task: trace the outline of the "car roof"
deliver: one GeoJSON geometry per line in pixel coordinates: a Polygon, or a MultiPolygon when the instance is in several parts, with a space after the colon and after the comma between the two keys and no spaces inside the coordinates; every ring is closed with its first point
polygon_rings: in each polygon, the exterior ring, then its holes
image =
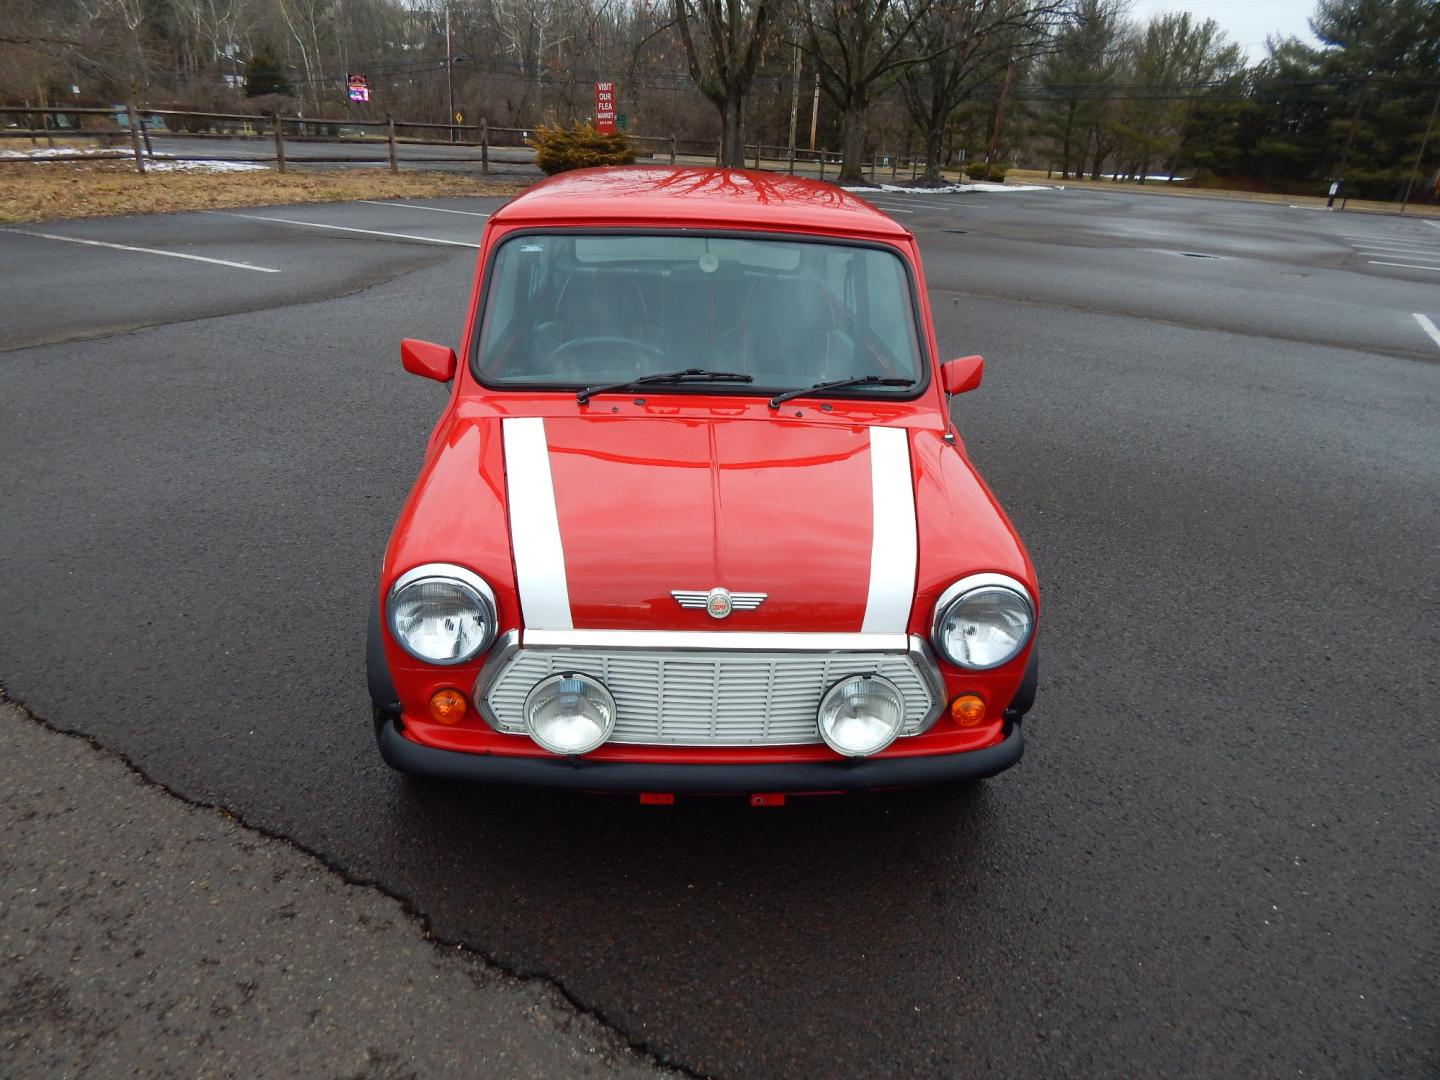
{"type": "Polygon", "coordinates": [[[747,170],[702,167],[636,166],[579,170],[562,173],[536,185],[492,214],[492,223],[508,225],[630,225],[775,229],[898,239],[911,236],[906,229],[868,203],[835,185],[781,174],[747,170]]]}

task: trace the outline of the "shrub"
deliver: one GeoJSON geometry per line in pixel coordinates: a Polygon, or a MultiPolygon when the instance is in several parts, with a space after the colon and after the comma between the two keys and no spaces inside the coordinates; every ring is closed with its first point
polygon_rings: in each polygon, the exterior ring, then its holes
{"type": "Polygon", "coordinates": [[[982,161],[966,165],[965,172],[971,181],[1003,183],[1007,171],[1004,166],[997,164],[987,164],[982,161]]]}
{"type": "Polygon", "coordinates": [[[601,134],[591,125],[577,124],[569,129],[558,127],[541,127],[533,139],[526,139],[526,144],[536,151],[536,165],[549,176],[564,171],[602,166],[634,164],[635,150],[624,133],[601,134]]]}

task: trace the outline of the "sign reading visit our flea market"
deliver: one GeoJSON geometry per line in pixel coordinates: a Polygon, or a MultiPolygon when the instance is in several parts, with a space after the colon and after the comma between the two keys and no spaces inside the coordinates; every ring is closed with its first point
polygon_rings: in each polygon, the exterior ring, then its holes
{"type": "Polygon", "coordinates": [[[348,77],[348,98],[351,102],[366,103],[370,101],[370,94],[366,77],[362,74],[352,72],[348,77]]]}
{"type": "Polygon", "coordinates": [[[595,129],[601,133],[614,133],[616,129],[616,120],[614,86],[613,82],[595,82],[595,129]]]}

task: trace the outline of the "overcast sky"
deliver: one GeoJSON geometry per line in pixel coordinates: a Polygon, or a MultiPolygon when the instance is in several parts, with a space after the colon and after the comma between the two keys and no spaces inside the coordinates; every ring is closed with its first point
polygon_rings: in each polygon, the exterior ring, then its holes
{"type": "Polygon", "coordinates": [[[1156,13],[1189,10],[1198,19],[1213,18],[1228,35],[1245,50],[1253,61],[1264,57],[1264,43],[1268,34],[1294,35],[1312,41],[1307,22],[1315,7],[1315,0],[1132,0],[1131,15],[1142,24],[1156,13]]]}

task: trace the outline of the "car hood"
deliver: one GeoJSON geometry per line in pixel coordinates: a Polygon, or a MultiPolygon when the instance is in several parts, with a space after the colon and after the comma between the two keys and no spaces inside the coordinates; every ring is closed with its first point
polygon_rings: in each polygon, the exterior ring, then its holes
{"type": "Polygon", "coordinates": [[[915,593],[916,534],[910,442],[905,429],[792,420],[597,417],[505,418],[503,431],[508,513],[521,614],[528,629],[652,629],[795,632],[904,632],[915,593]],[[724,619],[680,605],[673,592],[708,593],[715,588],[765,597],[752,611],[736,608],[724,619]]]}

